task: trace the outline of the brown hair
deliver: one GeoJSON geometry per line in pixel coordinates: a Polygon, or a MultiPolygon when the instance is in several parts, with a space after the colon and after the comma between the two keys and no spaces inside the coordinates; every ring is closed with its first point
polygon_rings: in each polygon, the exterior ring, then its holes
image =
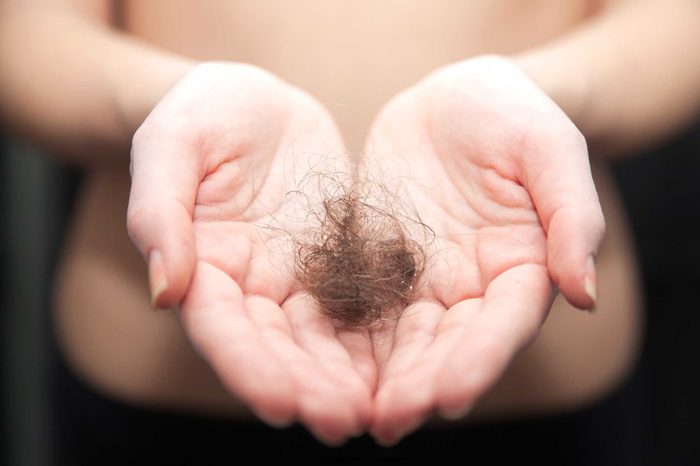
{"type": "Polygon", "coordinates": [[[309,292],[323,313],[349,326],[369,325],[383,317],[387,311],[401,310],[414,299],[418,281],[425,265],[425,253],[420,243],[412,238],[406,225],[413,224],[429,230],[417,216],[406,216],[396,195],[389,192],[384,184],[355,181],[349,187],[340,186],[335,189],[325,190],[320,211],[315,213],[320,223],[295,239],[295,274],[302,287],[309,292]]]}

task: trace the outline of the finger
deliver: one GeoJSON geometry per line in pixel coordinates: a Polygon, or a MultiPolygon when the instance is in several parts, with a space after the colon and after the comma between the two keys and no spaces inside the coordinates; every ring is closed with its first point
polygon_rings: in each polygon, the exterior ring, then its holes
{"type": "Polygon", "coordinates": [[[286,369],[263,342],[260,334],[245,313],[243,296],[239,287],[228,275],[207,263],[198,262],[189,293],[182,304],[180,316],[188,335],[197,349],[210,364],[226,387],[248,405],[260,417],[272,425],[286,425],[294,419],[296,408],[294,387],[286,369]]]}
{"type": "Polygon", "coordinates": [[[167,138],[168,132],[142,126],[134,137],[132,149],[131,173],[132,181],[127,218],[128,231],[131,238],[149,264],[149,271],[152,304],[156,307],[164,308],[176,306],[184,296],[194,271],[196,256],[192,220],[192,214],[200,177],[196,154],[192,153],[187,146],[179,140],[167,138]]]}
{"type": "Polygon", "coordinates": [[[557,137],[543,138],[529,148],[524,158],[524,183],[532,197],[547,235],[547,265],[552,278],[568,301],[580,309],[591,309],[595,307],[597,296],[594,261],[605,232],[605,222],[591,175],[586,144],[579,131],[572,125],[557,137]]]}
{"type": "Polygon", "coordinates": [[[298,294],[287,300],[283,308],[286,314],[296,342],[304,350],[313,357],[318,365],[335,385],[335,390],[344,397],[344,403],[349,403],[354,409],[356,418],[351,429],[351,433],[360,433],[368,426],[371,415],[371,395],[369,387],[365,384],[355,368],[351,357],[338,339],[336,329],[333,325],[331,320],[320,314],[311,297],[307,295],[298,294]]]}
{"type": "Polygon", "coordinates": [[[516,353],[535,337],[552,303],[553,292],[545,266],[527,264],[510,269],[499,276],[489,285],[484,298],[482,310],[469,323],[436,378],[436,395],[438,409],[448,418],[457,418],[463,416],[480,396],[496,382],[516,353]]]}
{"type": "Polygon", "coordinates": [[[258,238],[253,242],[246,274],[242,281],[243,289],[247,295],[258,295],[268,297],[275,303],[279,305],[289,296],[294,285],[293,274],[290,270],[289,258],[293,257],[288,238],[258,238]]]}
{"type": "Polygon", "coordinates": [[[456,304],[448,311],[439,303],[425,303],[425,315],[421,318],[415,318],[412,323],[409,318],[401,319],[397,328],[394,351],[382,377],[382,383],[376,397],[374,422],[372,428],[372,433],[379,442],[385,445],[392,445],[421,425],[432,412],[436,405],[435,388],[435,378],[463,333],[465,325],[481,307],[481,299],[473,299],[456,304]]]}
{"type": "Polygon", "coordinates": [[[227,274],[239,284],[243,283],[251,257],[251,242],[248,235],[242,232],[242,222],[222,221],[215,222],[197,222],[194,227],[197,253],[199,260],[209,263],[227,274]]]}
{"type": "Polygon", "coordinates": [[[269,299],[256,296],[246,298],[246,309],[259,330],[266,344],[285,368],[291,378],[298,408],[299,420],[321,441],[329,445],[338,445],[347,439],[356,430],[356,416],[345,398],[338,393],[338,387],[322,369],[317,362],[296,343],[286,314],[279,306],[269,299]]]}
{"type": "MultiPolygon", "coordinates": [[[[383,354],[384,361],[380,361],[380,391],[386,381],[410,370],[416,361],[433,341],[435,337],[435,330],[445,310],[444,306],[434,300],[421,300],[407,307],[395,323],[391,337],[390,351],[381,352],[377,351],[376,354],[383,354]]],[[[383,341],[378,343],[387,344],[383,341]]]]}
{"type": "Polygon", "coordinates": [[[372,393],[376,391],[378,372],[377,365],[374,358],[372,348],[372,343],[369,331],[365,329],[346,328],[337,330],[337,337],[340,342],[346,349],[353,363],[355,369],[372,393]]]}

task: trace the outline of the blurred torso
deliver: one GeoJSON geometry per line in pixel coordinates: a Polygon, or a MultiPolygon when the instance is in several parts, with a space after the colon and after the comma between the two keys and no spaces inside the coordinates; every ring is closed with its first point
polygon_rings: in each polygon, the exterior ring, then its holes
{"type": "MultiPolygon", "coordinates": [[[[443,1],[370,0],[236,1],[149,0],[123,2],[120,16],[123,30],[148,42],[194,58],[249,62],[267,69],[318,98],[335,117],[351,151],[360,151],[375,113],[394,95],[438,67],[482,53],[512,53],[546,42],[585,21],[601,7],[600,1],[515,0],[443,1]]],[[[220,387],[213,374],[192,350],[173,312],[150,310],[145,265],[125,234],[125,216],[129,186],[128,163],[94,167],[87,177],[67,244],[57,286],[57,326],[65,353],[74,368],[96,387],[113,396],[139,404],[167,406],[185,410],[221,412],[243,416],[246,410],[220,387]]],[[[571,309],[559,298],[536,341],[519,355],[498,385],[485,398],[476,416],[509,415],[574,408],[601,397],[621,380],[634,362],[640,333],[641,315],[630,241],[613,187],[604,169],[595,165],[594,174],[608,224],[608,236],[598,262],[600,286],[599,313],[593,316],[571,309]]]]}

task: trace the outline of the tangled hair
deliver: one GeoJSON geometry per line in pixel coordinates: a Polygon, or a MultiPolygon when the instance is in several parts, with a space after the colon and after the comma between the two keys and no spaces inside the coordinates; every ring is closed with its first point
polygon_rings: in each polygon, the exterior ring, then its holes
{"type": "Polygon", "coordinates": [[[355,180],[350,187],[341,186],[337,189],[325,190],[319,211],[315,213],[320,225],[307,230],[295,242],[295,274],[302,287],[310,293],[322,313],[348,326],[369,325],[381,319],[389,311],[402,309],[414,299],[417,284],[425,265],[425,253],[420,243],[412,238],[408,226],[412,225],[427,228],[418,218],[412,218],[401,213],[404,209],[397,205],[399,198],[388,190],[384,184],[362,182],[355,180]]]}

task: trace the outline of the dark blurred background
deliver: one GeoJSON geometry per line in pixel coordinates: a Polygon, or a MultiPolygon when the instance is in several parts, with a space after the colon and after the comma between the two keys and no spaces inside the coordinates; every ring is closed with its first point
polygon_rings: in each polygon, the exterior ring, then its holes
{"type": "Polygon", "coordinates": [[[51,465],[48,449],[51,410],[49,397],[50,301],[52,269],[58,254],[74,191],[79,179],[78,173],[60,165],[34,148],[10,141],[0,135],[0,259],[0,465],[51,465]]]}
{"type": "MultiPolygon", "coordinates": [[[[527,432],[505,437],[503,431],[522,429],[522,424],[483,426],[473,435],[497,437],[502,449],[492,452],[488,459],[524,459],[553,450],[547,436],[555,431],[569,439],[555,447],[579,458],[570,464],[607,464],[595,459],[620,457],[616,464],[663,465],[700,465],[700,366],[700,306],[697,299],[700,286],[700,123],[667,145],[615,164],[615,174],[629,213],[641,262],[647,302],[647,333],[641,361],[625,386],[602,402],[579,413],[551,419],[544,423],[528,423],[527,432]]],[[[50,286],[52,273],[74,193],[80,177],[78,172],[61,166],[32,148],[0,138],[0,162],[2,181],[0,185],[0,463],[13,466],[52,465],[47,448],[51,425],[50,384],[50,286]]],[[[427,441],[449,444],[450,436],[443,433],[438,437],[417,437],[403,449],[409,452],[427,441]]],[[[366,438],[363,442],[358,448],[369,448],[366,438]]]]}
{"type": "Polygon", "coordinates": [[[642,361],[647,371],[652,419],[652,448],[654,465],[700,465],[700,299],[700,144],[700,120],[694,126],[668,144],[641,156],[618,164],[615,171],[636,237],[637,249],[641,262],[647,305],[647,329],[642,361]]]}

